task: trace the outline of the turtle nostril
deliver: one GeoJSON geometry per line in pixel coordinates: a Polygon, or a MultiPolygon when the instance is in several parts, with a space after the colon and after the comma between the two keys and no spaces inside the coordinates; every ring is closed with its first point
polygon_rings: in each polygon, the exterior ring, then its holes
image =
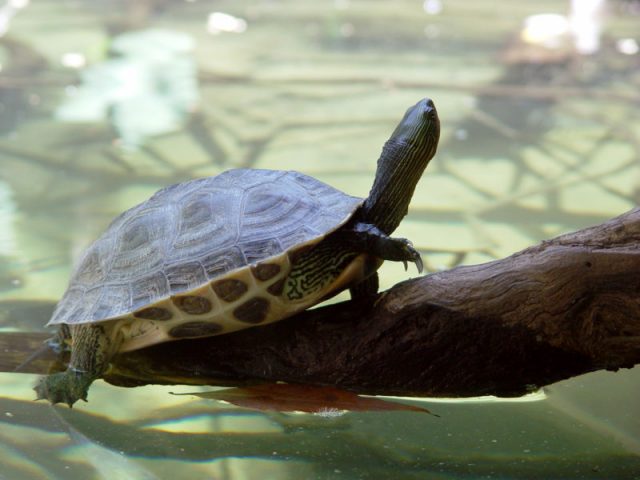
{"type": "Polygon", "coordinates": [[[435,108],[435,106],[433,102],[430,98],[424,98],[425,111],[426,110],[431,110],[435,108]]]}

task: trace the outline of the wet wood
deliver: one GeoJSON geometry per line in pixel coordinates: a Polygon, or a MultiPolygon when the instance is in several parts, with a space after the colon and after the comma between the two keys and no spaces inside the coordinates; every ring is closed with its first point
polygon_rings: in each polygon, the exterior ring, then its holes
{"type": "Polygon", "coordinates": [[[52,335],[51,333],[41,332],[2,332],[0,335],[0,372],[31,373],[46,373],[55,362],[57,358],[57,354],[47,346],[46,342],[52,335]]]}
{"type": "Polygon", "coordinates": [[[518,395],[553,382],[595,370],[631,367],[640,361],[640,207],[603,224],[550,240],[501,260],[480,265],[460,267],[398,284],[371,303],[348,302],[308,311],[286,321],[218,337],[169,343],[118,356],[105,380],[111,383],[130,386],[148,383],[206,383],[231,385],[280,380],[298,383],[337,386],[360,393],[439,396],[518,395]]]}

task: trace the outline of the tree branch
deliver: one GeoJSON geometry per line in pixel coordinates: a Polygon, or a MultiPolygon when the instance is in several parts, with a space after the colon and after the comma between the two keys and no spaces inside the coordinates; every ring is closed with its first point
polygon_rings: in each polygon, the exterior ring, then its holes
{"type": "Polygon", "coordinates": [[[480,265],[461,267],[401,283],[379,296],[373,305],[349,302],[311,310],[283,322],[212,338],[164,344],[119,356],[106,380],[116,384],[127,385],[146,383],[204,383],[229,384],[258,381],[277,381],[340,386],[360,393],[439,396],[519,395],[537,387],[594,370],[630,367],[640,362],[640,207],[603,224],[549,240],[504,259],[480,265]]]}

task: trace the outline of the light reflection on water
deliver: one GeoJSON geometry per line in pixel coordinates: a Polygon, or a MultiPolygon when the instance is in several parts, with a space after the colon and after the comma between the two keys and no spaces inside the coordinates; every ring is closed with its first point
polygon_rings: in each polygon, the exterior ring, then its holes
{"type": "MultiPolygon", "coordinates": [[[[352,194],[367,195],[381,145],[404,109],[426,94],[436,100],[443,125],[441,148],[415,193],[410,214],[397,233],[415,240],[432,270],[499,258],[556,234],[603,221],[637,205],[640,193],[637,99],[639,58],[631,46],[637,30],[636,2],[610,2],[598,53],[576,56],[570,36],[520,30],[534,13],[566,14],[562,2],[355,2],[115,2],[68,4],[40,0],[7,16],[8,33],[0,38],[0,133],[0,321],[5,329],[37,330],[66,285],[71,263],[115,215],[167,184],[240,166],[302,170],[352,194]],[[73,122],[55,114],[73,98],[73,122]],[[540,36],[554,48],[541,48],[526,42],[540,36]],[[141,44],[127,32],[149,32],[141,44]],[[106,58],[109,44],[119,55],[106,58]],[[163,41],[183,42],[170,49],[163,41]]],[[[96,382],[88,402],[71,411],[32,402],[33,375],[0,374],[0,478],[123,478],[384,478],[388,477],[479,478],[632,478],[640,470],[638,408],[631,396],[640,383],[637,370],[593,374],[550,387],[548,399],[531,403],[428,404],[441,418],[406,412],[348,414],[334,418],[257,413],[189,396],[172,396],[169,392],[194,392],[196,387],[150,387],[123,389],[96,382]]],[[[385,288],[407,277],[401,266],[385,266],[381,277],[385,288]]]]}

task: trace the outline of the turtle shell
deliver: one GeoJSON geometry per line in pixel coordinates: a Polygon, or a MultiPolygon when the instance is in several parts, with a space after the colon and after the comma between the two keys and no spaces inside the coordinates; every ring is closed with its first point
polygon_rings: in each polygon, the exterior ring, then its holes
{"type": "MultiPolygon", "coordinates": [[[[209,326],[191,320],[215,310],[218,303],[232,305],[245,325],[265,306],[257,304],[260,297],[244,295],[247,305],[238,303],[243,294],[250,293],[258,286],[273,293],[284,274],[287,253],[294,247],[319,241],[347,221],[363,202],[305,174],[292,171],[234,169],[213,177],[199,179],[165,187],[146,201],[117,216],[105,232],[86,251],[74,272],[67,290],[48,324],[86,324],[128,317],[157,323],[175,319],[176,314],[182,319],[175,324],[183,330],[173,337],[192,337],[218,333],[212,330],[222,328],[214,322],[209,326]]],[[[271,322],[288,307],[280,306],[281,313],[273,312],[271,322]]]]}

